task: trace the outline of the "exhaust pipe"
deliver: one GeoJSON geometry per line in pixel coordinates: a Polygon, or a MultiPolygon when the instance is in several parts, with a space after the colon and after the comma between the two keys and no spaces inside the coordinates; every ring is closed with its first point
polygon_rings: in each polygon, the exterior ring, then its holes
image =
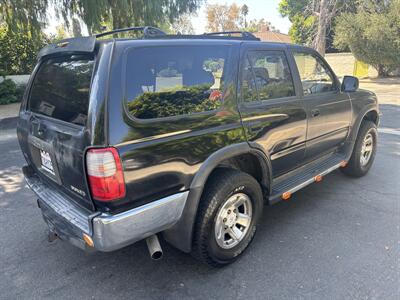
{"type": "Polygon", "coordinates": [[[146,241],[150,255],[153,260],[158,260],[162,258],[163,254],[163,252],[158,239],[157,235],[152,235],[146,239],[146,241]]]}

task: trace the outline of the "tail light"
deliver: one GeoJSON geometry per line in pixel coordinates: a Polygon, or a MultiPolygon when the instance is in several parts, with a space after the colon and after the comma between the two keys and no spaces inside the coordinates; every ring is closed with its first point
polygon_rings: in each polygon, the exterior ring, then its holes
{"type": "Polygon", "coordinates": [[[98,149],[89,149],[86,154],[86,163],[88,179],[92,197],[97,200],[104,201],[110,201],[125,197],[125,185],[121,161],[118,153],[115,148],[100,148],[98,149]]]}

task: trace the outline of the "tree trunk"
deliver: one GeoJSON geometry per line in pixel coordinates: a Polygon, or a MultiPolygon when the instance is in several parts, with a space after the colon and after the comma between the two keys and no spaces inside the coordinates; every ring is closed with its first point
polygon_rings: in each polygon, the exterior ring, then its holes
{"type": "Polygon", "coordinates": [[[378,75],[378,77],[388,77],[390,72],[389,72],[388,68],[387,68],[383,65],[379,64],[377,67],[378,75]]]}
{"type": "Polygon", "coordinates": [[[328,1],[330,0],[321,0],[320,2],[320,6],[318,22],[318,28],[316,37],[314,43],[314,48],[323,56],[325,55],[326,41],[326,33],[328,21],[328,1]]]}

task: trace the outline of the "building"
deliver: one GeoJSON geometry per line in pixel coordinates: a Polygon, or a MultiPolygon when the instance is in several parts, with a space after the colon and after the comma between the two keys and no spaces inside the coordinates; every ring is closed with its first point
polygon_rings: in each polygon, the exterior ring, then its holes
{"type": "Polygon", "coordinates": [[[260,31],[254,33],[255,36],[259,38],[260,38],[261,41],[279,42],[284,43],[292,43],[290,36],[288,35],[272,31],[270,31],[268,26],[263,26],[260,31]]]}

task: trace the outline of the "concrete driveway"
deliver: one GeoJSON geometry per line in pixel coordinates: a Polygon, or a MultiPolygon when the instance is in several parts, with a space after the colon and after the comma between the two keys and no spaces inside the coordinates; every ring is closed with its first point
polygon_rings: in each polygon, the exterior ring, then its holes
{"type": "Polygon", "coordinates": [[[199,263],[190,257],[164,244],[165,258],[158,262],[150,261],[145,243],[141,242],[116,252],[87,254],[66,243],[59,241],[47,243],[46,229],[33,195],[24,183],[20,169],[24,161],[17,142],[14,129],[0,128],[0,299],[62,298],[73,299],[87,298],[104,299],[108,298],[125,299],[297,299],[399,299],[400,293],[400,115],[400,93],[384,87],[378,92],[391,101],[381,101],[382,119],[379,140],[379,150],[373,167],[368,175],[360,179],[351,179],[338,172],[328,175],[320,184],[314,184],[295,194],[290,201],[265,208],[263,221],[253,243],[244,256],[235,263],[222,269],[211,269],[199,263]]]}

